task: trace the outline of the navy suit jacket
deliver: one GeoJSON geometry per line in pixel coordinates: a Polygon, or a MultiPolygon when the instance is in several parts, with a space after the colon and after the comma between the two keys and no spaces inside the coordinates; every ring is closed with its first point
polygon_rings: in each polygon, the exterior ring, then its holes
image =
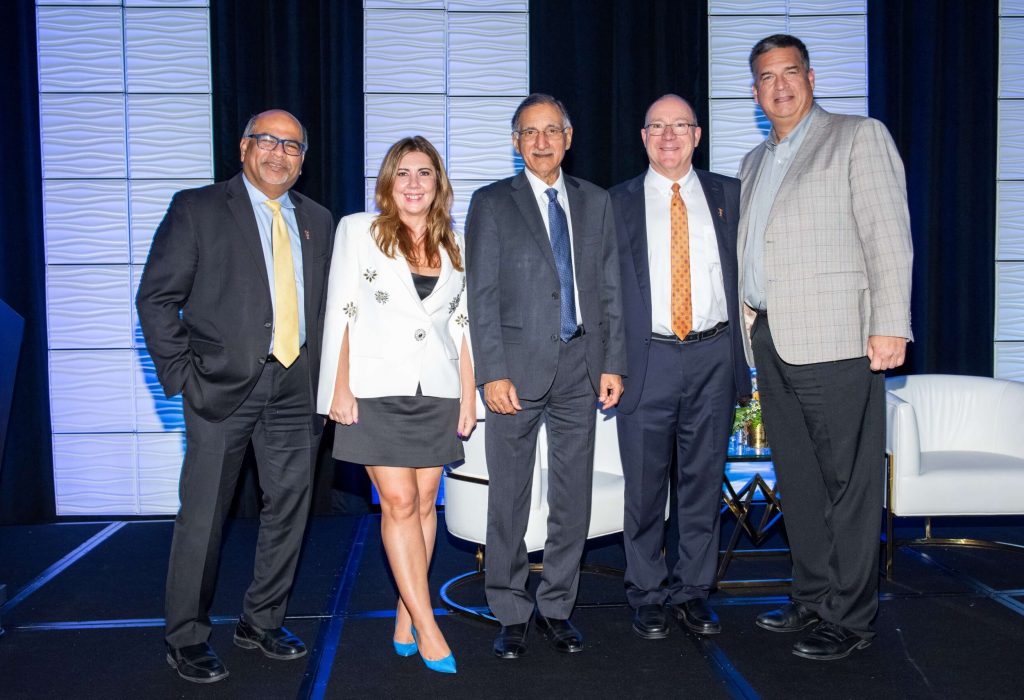
{"type": "MultiPolygon", "coordinates": [[[[474,193],[466,220],[468,306],[477,385],[506,378],[512,381],[520,398],[539,400],[551,387],[558,362],[560,314],[559,281],[548,233],[527,177],[522,173],[486,186],[474,193]]],[[[596,392],[601,373],[622,374],[625,369],[617,245],[611,204],[606,191],[590,183],[563,173],[572,221],[574,270],[580,305],[579,314],[587,333],[580,339],[585,344],[588,374],[596,392]]]]}
{"type": "MultiPolygon", "coordinates": [[[[628,368],[625,380],[625,390],[618,408],[621,413],[630,414],[636,409],[647,375],[648,354],[652,333],[651,298],[644,188],[645,172],[610,189],[619,244],[627,361],[628,368]]],[[[732,340],[730,361],[733,365],[737,397],[751,394],[749,370],[743,353],[738,282],[736,242],[739,217],[740,180],[695,168],[713,219],[722,271],[732,340]]]]}

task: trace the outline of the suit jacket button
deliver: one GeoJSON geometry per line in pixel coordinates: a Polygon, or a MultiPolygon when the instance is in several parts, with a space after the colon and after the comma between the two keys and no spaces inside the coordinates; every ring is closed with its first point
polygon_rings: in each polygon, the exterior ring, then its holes
{"type": "Polygon", "coordinates": [[[558,292],[553,292],[551,296],[552,298],[557,300],[559,296],[558,292]]]}
{"type": "Polygon", "coordinates": [[[558,335],[556,334],[552,334],[551,337],[550,336],[552,342],[556,342],[558,339],[558,335]]]}
{"type": "Polygon", "coordinates": [[[425,339],[426,335],[426,331],[423,329],[417,329],[414,334],[415,341],[421,341],[425,339]]]}
{"type": "Polygon", "coordinates": [[[272,326],[271,322],[266,322],[264,325],[265,328],[271,328],[272,326]]]}
{"type": "Polygon", "coordinates": [[[259,364],[261,364],[262,365],[266,363],[266,358],[261,358],[258,360],[259,364]]]}

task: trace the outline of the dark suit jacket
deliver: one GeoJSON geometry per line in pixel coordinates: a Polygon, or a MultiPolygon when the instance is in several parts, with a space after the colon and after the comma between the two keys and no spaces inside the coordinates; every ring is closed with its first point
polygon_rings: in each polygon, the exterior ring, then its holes
{"type": "MultiPolygon", "coordinates": [[[[270,346],[273,317],[270,285],[256,220],[241,174],[227,181],[177,193],[155,235],[136,299],[140,324],[159,379],[167,397],[180,393],[198,415],[214,422],[226,418],[242,403],[259,377],[270,346]]],[[[301,239],[307,350],[310,372],[310,410],[312,419],[319,364],[333,226],[330,211],[293,190],[290,194],[301,239]]],[[[315,430],[322,426],[322,420],[312,420],[315,430]]]]}
{"type": "MultiPolygon", "coordinates": [[[[560,287],[549,237],[527,176],[524,172],[475,191],[466,220],[468,304],[477,384],[510,378],[521,398],[539,400],[553,383],[559,355],[560,287]]],[[[589,377],[597,392],[601,373],[624,374],[625,357],[618,257],[611,204],[606,190],[563,173],[572,223],[574,269],[580,307],[578,312],[587,333],[580,339],[585,343],[589,377]]]]}
{"type": "MultiPolygon", "coordinates": [[[[648,256],[644,184],[646,172],[609,190],[614,208],[622,274],[623,299],[628,367],[624,393],[618,411],[628,414],[635,410],[646,379],[649,348],[652,334],[650,274],[648,256]]],[[[751,387],[748,367],[744,357],[740,325],[743,321],[740,311],[736,246],[739,215],[740,182],[736,179],[695,168],[713,219],[722,271],[732,340],[731,355],[738,396],[750,395],[751,387]]]]}

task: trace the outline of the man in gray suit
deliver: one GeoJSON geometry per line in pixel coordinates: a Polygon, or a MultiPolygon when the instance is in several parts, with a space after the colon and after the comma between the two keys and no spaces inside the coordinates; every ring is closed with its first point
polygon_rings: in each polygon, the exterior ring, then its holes
{"type": "Polygon", "coordinates": [[[487,413],[485,443],[489,477],[486,589],[488,604],[502,626],[493,648],[499,658],[516,658],[525,653],[528,624],[536,609],[536,625],[560,652],[581,651],[582,636],[569,620],[577,593],[580,560],[589,525],[595,430],[595,399],[607,410],[616,405],[622,390],[625,356],[617,247],[611,203],[606,191],[562,172],[561,163],[572,142],[572,126],[563,104],[549,95],[532,94],[519,105],[512,119],[512,145],[525,161],[525,172],[479,189],[472,198],[466,224],[468,300],[477,383],[483,386],[487,413]],[[537,433],[543,421],[549,436],[548,520],[543,573],[534,598],[525,590],[529,568],[525,540],[537,433]]]}
{"type": "Polygon", "coordinates": [[[754,97],[773,126],[768,139],[750,152],[741,164],[740,292],[752,323],[744,335],[748,363],[756,361],[765,425],[771,446],[793,560],[791,603],[757,617],[758,626],[774,632],[789,632],[815,627],[794,645],[793,654],[818,661],[842,658],[871,644],[877,604],[878,556],[883,495],[884,413],[884,371],[903,364],[906,342],[912,339],[909,316],[912,251],[903,164],[888,131],[877,120],[829,113],[813,102],[814,75],[805,45],[795,37],[775,34],[757,43],[750,54],[754,97]]]}

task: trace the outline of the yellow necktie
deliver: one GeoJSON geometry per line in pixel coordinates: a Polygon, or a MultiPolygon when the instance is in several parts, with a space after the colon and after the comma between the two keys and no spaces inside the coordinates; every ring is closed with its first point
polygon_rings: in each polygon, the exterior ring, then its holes
{"type": "Polygon", "coordinates": [[[692,330],[692,318],[688,221],[686,208],[679,192],[679,183],[673,183],[671,202],[671,241],[670,245],[672,289],[671,302],[671,320],[673,332],[682,340],[692,330]]]}
{"type": "Polygon", "coordinates": [[[272,252],[274,268],[275,322],[272,355],[287,369],[299,355],[299,334],[298,307],[294,267],[287,225],[282,215],[280,201],[268,200],[263,203],[273,211],[272,234],[272,252]]]}

